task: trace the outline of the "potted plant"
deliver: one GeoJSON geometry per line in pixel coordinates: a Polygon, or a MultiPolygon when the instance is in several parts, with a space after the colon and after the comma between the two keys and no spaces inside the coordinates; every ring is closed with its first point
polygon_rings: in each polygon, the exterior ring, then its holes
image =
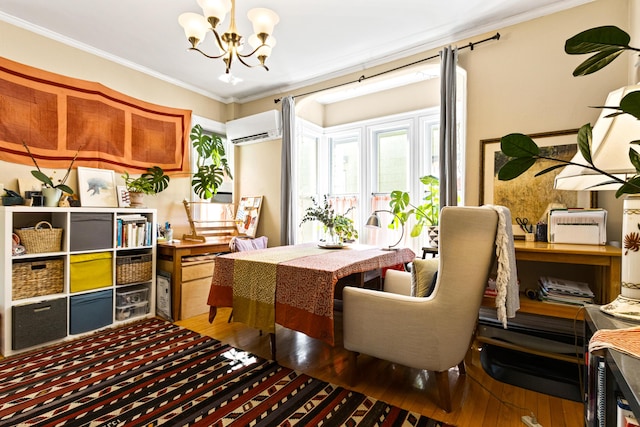
{"type": "Polygon", "coordinates": [[[31,174],[42,183],[42,193],[44,197],[45,206],[57,206],[63,193],[70,195],[74,195],[74,190],[65,184],[69,177],[72,167],[76,160],[80,150],[77,151],[70,164],[64,176],[60,179],[59,179],[57,184],[54,184],[53,177],[49,177],[42,171],[26,143],[23,140],[22,143],[37,169],[32,171],[31,174]]]}
{"type": "Polygon", "coordinates": [[[126,170],[122,176],[125,182],[126,187],[129,192],[132,207],[139,207],[143,206],[143,199],[144,195],[153,195],[163,191],[168,187],[170,181],[170,177],[164,173],[163,169],[158,166],[148,167],[146,172],[142,173],[139,177],[135,178],[129,175],[129,174],[126,170]]]}
{"type": "Polygon", "coordinates": [[[350,208],[343,214],[336,214],[334,209],[329,200],[328,195],[324,195],[323,205],[319,205],[316,199],[312,197],[313,206],[308,207],[304,216],[301,221],[300,226],[306,222],[311,221],[318,221],[323,224],[326,237],[324,240],[326,245],[330,246],[335,245],[342,245],[343,243],[353,241],[358,238],[358,233],[355,228],[353,220],[345,216],[354,208],[350,208]]]}
{"type": "Polygon", "coordinates": [[[416,220],[410,232],[410,237],[418,237],[426,226],[429,232],[429,241],[432,246],[438,247],[438,231],[440,204],[439,199],[439,179],[431,175],[420,177],[420,182],[425,185],[423,203],[417,206],[411,203],[410,196],[408,192],[397,190],[391,192],[391,199],[389,203],[392,211],[396,216],[389,227],[395,227],[399,225],[403,226],[412,217],[416,220]]]}
{"type": "Polygon", "coordinates": [[[191,183],[193,189],[196,195],[201,199],[210,199],[217,191],[223,181],[225,174],[232,179],[231,171],[227,161],[225,148],[220,136],[204,133],[201,125],[197,124],[192,129],[190,135],[190,139],[195,150],[198,156],[196,162],[197,170],[193,175],[191,183]]]}

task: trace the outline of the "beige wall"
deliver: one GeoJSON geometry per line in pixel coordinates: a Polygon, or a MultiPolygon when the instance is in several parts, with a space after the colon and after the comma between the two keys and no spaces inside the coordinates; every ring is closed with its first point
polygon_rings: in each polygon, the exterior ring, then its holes
{"type": "MultiPolygon", "coordinates": [[[[524,23],[500,29],[501,39],[478,46],[474,51],[462,50],[459,56],[459,65],[467,71],[466,205],[479,205],[480,141],[501,136],[513,132],[532,133],[577,128],[586,123],[594,123],[600,111],[588,107],[601,104],[611,90],[627,84],[630,72],[628,62],[636,59],[628,54],[629,61],[619,60],[598,73],[583,77],[572,77],[572,71],[587,56],[571,56],[564,53],[564,42],[570,37],[588,28],[603,25],[616,25],[630,33],[630,1],[610,0],[597,0],[591,3],[524,23]]],[[[426,107],[417,101],[414,91],[394,90],[394,96],[384,93],[342,103],[335,107],[325,109],[323,114],[318,114],[303,97],[296,101],[302,111],[324,124],[335,124],[352,119],[363,119],[369,113],[371,117],[426,107]]],[[[621,201],[603,191],[599,196],[600,206],[609,210],[609,240],[619,240],[621,233],[621,201]]],[[[433,55],[436,51],[429,52],[386,65],[387,69],[425,57],[433,55]]],[[[341,82],[357,80],[360,73],[324,83],[327,87],[341,82]]],[[[279,152],[269,161],[263,161],[271,168],[280,167],[279,152]]],[[[494,35],[490,33],[453,44],[459,46],[494,35]]],[[[317,89],[317,85],[293,92],[294,95],[317,89]]],[[[366,71],[372,74],[381,71],[381,67],[366,71]]]]}
{"type": "MultiPolygon", "coordinates": [[[[467,190],[465,204],[479,204],[478,178],[479,174],[480,141],[513,132],[530,133],[575,128],[595,120],[598,113],[587,106],[600,104],[610,90],[622,86],[637,75],[628,62],[620,61],[591,76],[575,78],[571,75],[573,68],[584,58],[567,56],[563,51],[564,41],[569,37],[589,27],[613,24],[630,32],[630,0],[597,0],[591,3],[528,22],[500,29],[501,41],[484,43],[473,51],[465,50],[460,53],[459,63],[467,72],[467,190]]],[[[0,55],[19,62],[69,76],[99,82],[111,88],[146,101],[174,107],[191,109],[195,114],[220,122],[280,107],[272,101],[287,94],[281,94],[242,104],[225,105],[200,95],[10,25],[0,22],[0,40],[20,40],[20,43],[0,43],[0,55]]],[[[236,194],[266,196],[258,232],[269,237],[270,245],[279,245],[280,223],[280,141],[236,147],[236,194]]],[[[300,115],[322,125],[331,125],[348,121],[424,108],[423,99],[414,95],[433,81],[338,104],[326,109],[299,99],[300,115]]],[[[189,194],[188,178],[174,178],[168,191],[148,199],[148,206],[159,208],[159,219],[172,221],[178,236],[186,222],[180,201],[189,194]]],[[[29,167],[0,164],[0,182],[8,186],[18,177],[28,177],[29,167]]],[[[615,214],[621,202],[604,195],[606,209],[610,209],[611,238],[620,232],[615,223],[622,214],[615,214]]],[[[293,91],[294,95],[357,79],[361,72],[293,91]]],[[[437,53],[433,50],[410,58],[370,69],[366,73],[373,74],[437,53]]],[[[472,40],[462,40],[452,45],[461,46],[472,40]]]]}

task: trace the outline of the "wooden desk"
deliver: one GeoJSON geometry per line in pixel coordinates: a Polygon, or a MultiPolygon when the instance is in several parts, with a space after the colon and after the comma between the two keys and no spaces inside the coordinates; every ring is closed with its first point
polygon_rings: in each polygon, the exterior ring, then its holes
{"type": "Polygon", "coordinates": [[[172,315],[173,319],[178,320],[182,319],[181,307],[182,289],[182,257],[215,253],[224,253],[229,252],[229,242],[232,236],[223,236],[208,238],[206,242],[179,241],[167,242],[158,242],[157,247],[157,257],[167,257],[172,263],[171,295],[172,315]]]}
{"type": "MultiPolygon", "coordinates": [[[[515,247],[517,265],[524,262],[540,263],[536,278],[545,274],[545,263],[554,264],[565,264],[569,266],[591,266],[595,272],[590,284],[595,295],[595,303],[600,304],[605,304],[615,299],[620,292],[621,268],[621,249],[616,247],[604,245],[557,244],[542,242],[527,242],[523,240],[515,240],[515,247]]],[[[529,299],[521,293],[520,298],[520,309],[517,313],[526,313],[555,318],[584,321],[584,313],[583,306],[546,302],[529,299]]],[[[512,345],[503,341],[480,336],[476,336],[477,340],[484,343],[505,347],[520,351],[573,362],[581,362],[581,358],[560,356],[553,353],[542,352],[518,345],[512,345]]],[[[495,297],[484,297],[482,305],[488,309],[495,309],[495,297]]],[[[519,268],[519,279],[523,279],[519,268]]],[[[573,277],[563,277],[569,280],[573,277]]]]}

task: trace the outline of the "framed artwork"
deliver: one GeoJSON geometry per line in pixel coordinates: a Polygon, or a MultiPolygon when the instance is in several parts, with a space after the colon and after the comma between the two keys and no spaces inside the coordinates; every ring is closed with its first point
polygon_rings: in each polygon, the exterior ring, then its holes
{"type": "MultiPolygon", "coordinates": [[[[587,208],[592,206],[594,193],[587,191],[554,190],[554,180],[561,168],[537,177],[535,174],[557,163],[550,161],[539,161],[526,172],[513,180],[507,181],[498,181],[498,171],[509,159],[500,151],[500,138],[481,140],[480,187],[480,204],[492,204],[505,206],[509,208],[514,222],[516,217],[527,218],[529,222],[535,224],[542,219],[549,205],[554,204],[560,204],[566,207],[578,207],[587,208]]],[[[578,129],[567,130],[533,134],[529,135],[547,156],[569,160],[577,153],[577,137],[578,129]]]]}
{"type": "Polygon", "coordinates": [[[86,207],[118,207],[118,201],[116,187],[115,174],[113,170],[100,169],[83,167],[78,167],[77,171],[78,175],[78,184],[81,206],[86,207]]]}
{"type": "Polygon", "coordinates": [[[118,207],[130,207],[130,196],[126,186],[118,186],[116,187],[117,191],[118,207]]]}
{"type": "Polygon", "coordinates": [[[251,237],[255,237],[262,203],[262,196],[253,196],[251,197],[241,197],[240,201],[239,201],[235,219],[239,235],[251,237]]]}

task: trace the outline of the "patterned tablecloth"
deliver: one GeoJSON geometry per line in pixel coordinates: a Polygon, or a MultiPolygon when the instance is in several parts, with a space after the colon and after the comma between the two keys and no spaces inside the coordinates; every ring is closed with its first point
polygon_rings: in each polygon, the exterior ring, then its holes
{"type": "Polygon", "coordinates": [[[415,258],[415,253],[407,248],[391,251],[363,245],[353,245],[340,249],[323,249],[314,244],[303,244],[227,254],[217,257],[208,302],[211,307],[233,307],[234,320],[242,322],[251,327],[270,333],[275,331],[275,323],[325,341],[334,345],[334,289],[338,280],[355,273],[361,273],[410,262],[415,258]]]}

